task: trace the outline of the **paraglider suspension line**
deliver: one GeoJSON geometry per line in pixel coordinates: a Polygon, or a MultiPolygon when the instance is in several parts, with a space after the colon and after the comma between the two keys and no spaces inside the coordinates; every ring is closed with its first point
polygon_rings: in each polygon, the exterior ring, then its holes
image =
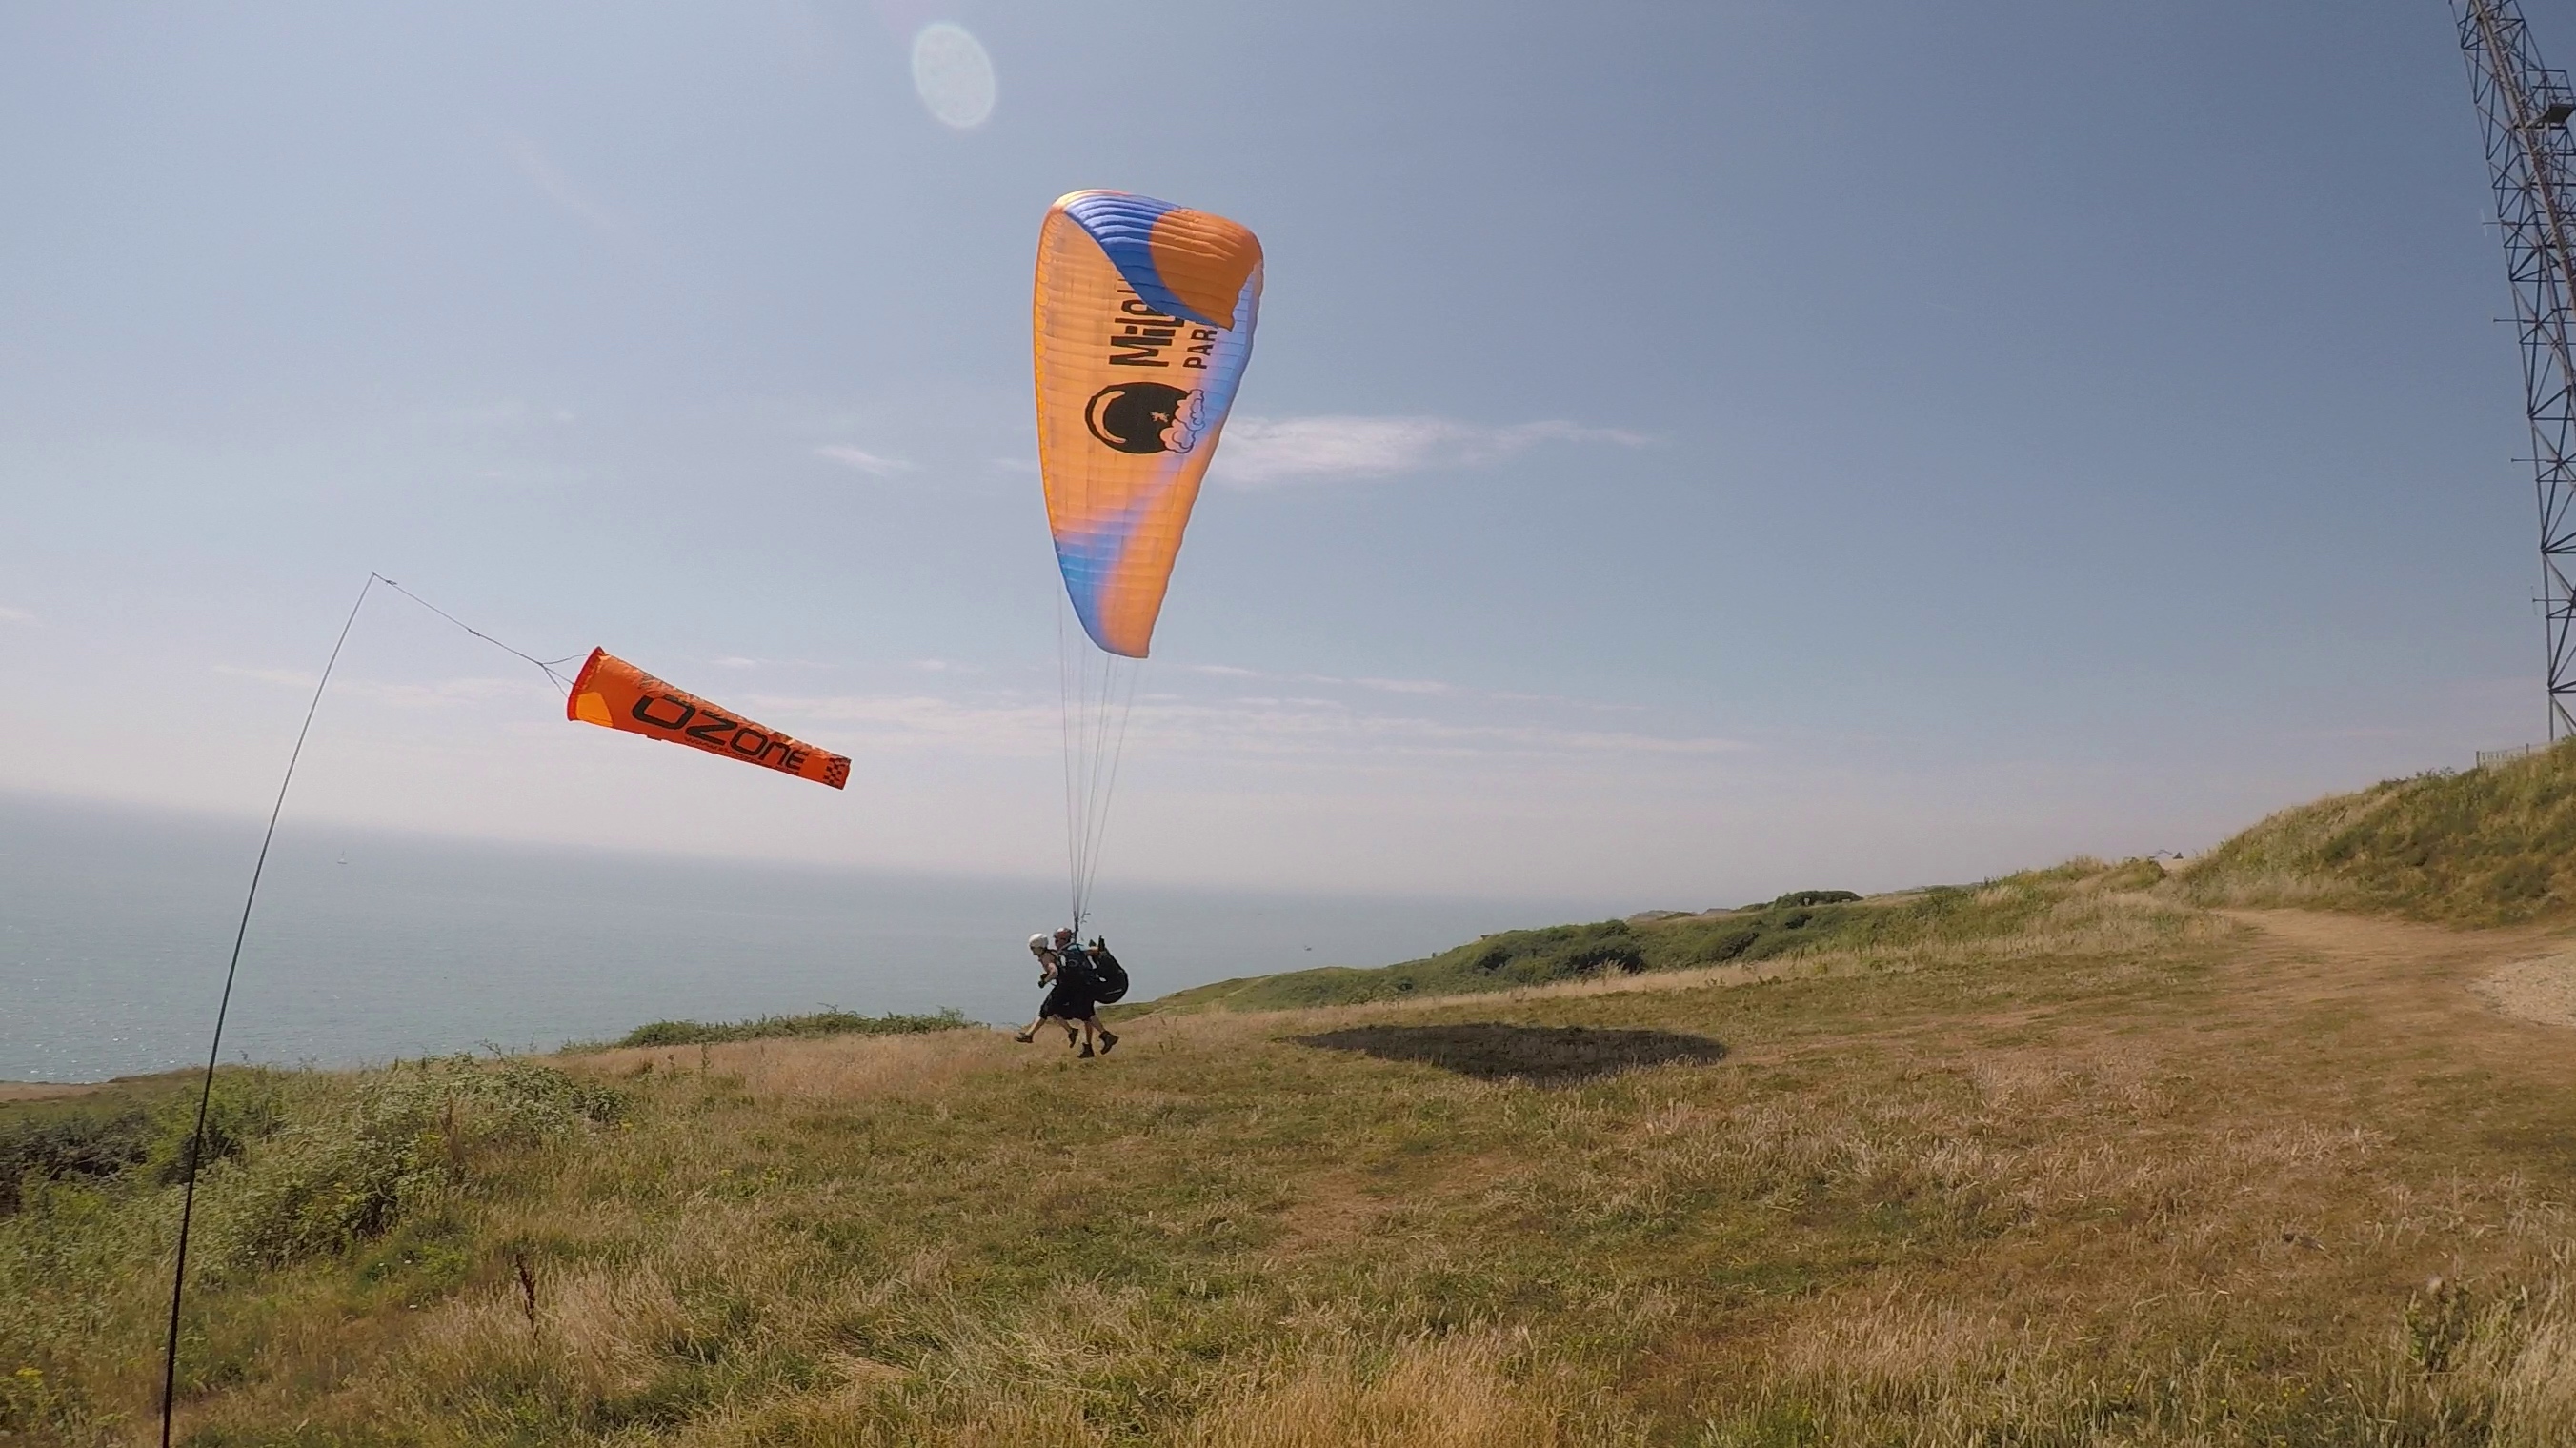
{"type": "Polygon", "coordinates": [[[1077,932],[1086,916],[1104,850],[1106,828],[1123,758],[1124,743],[1144,663],[1104,655],[1104,679],[1090,770],[1095,797],[1089,811],[1090,836],[1083,853],[1083,869],[1075,911],[1077,932]]]}
{"type": "Polygon", "coordinates": [[[1101,860],[1109,814],[1123,760],[1124,744],[1144,664],[1094,648],[1087,635],[1069,626],[1066,600],[1059,594],[1058,624],[1071,924],[1078,933],[1088,917],[1088,904],[1101,860]]]}

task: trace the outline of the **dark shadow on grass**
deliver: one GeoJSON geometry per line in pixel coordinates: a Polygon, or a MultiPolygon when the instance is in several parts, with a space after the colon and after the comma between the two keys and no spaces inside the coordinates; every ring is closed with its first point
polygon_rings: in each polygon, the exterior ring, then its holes
{"type": "Polygon", "coordinates": [[[1709,1063],[1724,1058],[1725,1046],[1707,1037],[1647,1029],[1518,1026],[1493,1022],[1446,1025],[1386,1025],[1355,1027],[1292,1039],[1302,1045],[1357,1052],[1383,1059],[1416,1062],[1487,1080],[1518,1080],[1540,1085],[1566,1085],[1605,1077],[1635,1068],[1678,1062],[1709,1063]]]}

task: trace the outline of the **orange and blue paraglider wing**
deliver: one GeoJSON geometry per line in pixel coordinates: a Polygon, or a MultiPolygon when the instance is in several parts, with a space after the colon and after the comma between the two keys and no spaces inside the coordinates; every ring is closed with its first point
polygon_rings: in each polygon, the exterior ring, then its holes
{"type": "Polygon", "coordinates": [[[845,787],[851,761],[760,725],[655,678],[631,664],[596,648],[578,675],[566,703],[568,719],[645,735],[787,773],[838,789],[845,787]]]}
{"type": "Polygon", "coordinates": [[[1042,227],[1033,308],[1034,354],[1041,467],[1058,561],[1074,608],[1092,642],[1112,654],[1146,657],[1183,533],[1249,356],[1262,285],[1262,249],[1250,230],[1221,217],[1126,193],[1085,190],[1056,201],[1042,227]]]}

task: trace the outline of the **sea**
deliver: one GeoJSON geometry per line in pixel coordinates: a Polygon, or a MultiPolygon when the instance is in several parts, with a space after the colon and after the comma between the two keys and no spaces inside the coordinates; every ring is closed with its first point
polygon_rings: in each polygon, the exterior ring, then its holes
{"type": "MultiPolygon", "coordinates": [[[[544,1050],[665,1019],[730,1020],[835,1007],[872,1014],[957,1009],[985,1023],[1024,1023],[1041,997],[1025,938],[1064,913],[1063,883],[604,852],[299,824],[282,824],[244,944],[221,1052],[226,1061],[337,1067],[452,1052],[544,1050]]],[[[0,793],[0,1081],[88,1082],[203,1063],[262,823],[0,793]]],[[[1108,885],[1099,926],[1135,979],[1131,1000],[1234,977],[1328,965],[1375,966],[1420,957],[1496,930],[1587,918],[1584,904],[1254,893],[1108,885]]]]}

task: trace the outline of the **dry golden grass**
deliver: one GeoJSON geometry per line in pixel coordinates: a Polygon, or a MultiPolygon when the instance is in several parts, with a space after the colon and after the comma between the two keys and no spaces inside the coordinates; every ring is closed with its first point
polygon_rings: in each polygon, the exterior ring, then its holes
{"type": "Polygon", "coordinates": [[[1542,1448],[1615,1440],[1604,1426],[1574,1427],[1561,1403],[1552,1400],[1537,1345],[1526,1335],[1488,1331],[1409,1339],[1382,1351],[1357,1342],[1252,1374],[1200,1414],[1174,1441],[1189,1448],[1479,1448],[1500,1443],[1542,1448]]]}
{"type": "MultiPolygon", "coordinates": [[[[1139,1018],[1105,1062],[979,1032],[646,1050],[577,1058],[632,1095],[624,1123],[503,1161],[377,1245],[284,1269],[209,1281],[198,1298],[188,1428],[199,1444],[1188,1445],[1486,1444],[1867,1445],[2544,1444],[2576,1440],[2576,1313],[2563,1182],[2576,1166],[2576,1035],[2499,1015],[2469,989],[2501,964],[2553,948],[2546,936],[2273,912],[2222,916],[2072,876],[2017,938],[1319,1011],[1139,1018]],[[1555,1072],[1572,1028],[1712,1036],[1727,1053],[1600,1075],[1555,1072]],[[1529,1074],[1299,1042],[1345,1032],[1433,1032],[1532,1054],[1529,1074]]],[[[48,1406],[15,1387],[32,1441],[119,1441],[149,1403],[150,1251],[94,1249],[129,1272],[88,1298],[44,1297],[48,1406]]],[[[43,1242],[92,1242],[64,1197],[43,1242]]],[[[0,1248],[37,1252],[36,1219],[0,1222],[0,1248]]],[[[0,1346],[37,1343],[0,1299],[0,1346]]]]}
{"type": "Polygon", "coordinates": [[[695,1046],[616,1048],[563,1058],[561,1065],[606,1080],[652,1074],[722,1076],[764,1100],[863,1100],[891,1093],[933,1091],[975,1073],[1016,1066],[1012,1051],[1028,1051],[999,1031],[965,1029],[918,1034],[745,1041],[695,1046]]]}

